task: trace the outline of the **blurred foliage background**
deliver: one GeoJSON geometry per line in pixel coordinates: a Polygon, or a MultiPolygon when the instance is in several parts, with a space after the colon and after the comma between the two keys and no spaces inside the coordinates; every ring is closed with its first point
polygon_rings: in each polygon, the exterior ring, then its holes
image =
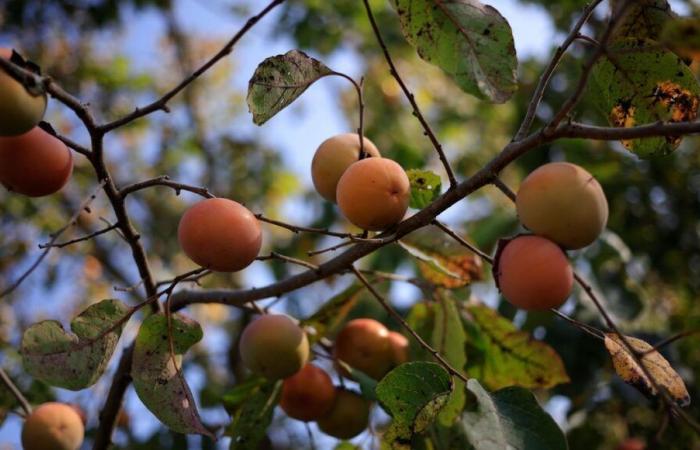
{"type": "MultiPolygon", "coordinates": [[[[687,138],[672,156],[642,161],[617,143],[566,140],[538,149],[515,162],[502,177],[515,190],[523,176],[547,161],[566,159],[586,167],[604,186],[611,212],[607,233],[596,244],[572,255],[578,270],[591,281],[624,331],[654,342],[680,331],[700,329],[700,155],[697,138],[687,138]]],[[[244,203],[253,211],[301,225],[349,229],[335,207],[316,194],[285,161],[295,158],[263,138],[265,128],[252,131],[245,104],[245,91],[231,79],[252,75],[239,73],[236,51],[171,103],[171,114],[156,113],[114,133],[107,142],[108,161],[119,185],[165,174],[179,181],[206,186],[215,193],[244,203]]],[[[34,61],[72,93],[89,103],[98,118],[113,119],[164,93],[223,44],[222,38],[189,31],[174,0],[90,1],[0,0],[0,40],[34,61]],[[156,44],[157,59],[144,65],[138,48],[122,49],[118,45],[131,31],[131,17],[154,16],[155,29],[137,31],[156,44]]],[[[572,383],[536,393],[568,433],[571,450],[613,450],[630,435],[652,443],[662,421],[660,407],[617,379],[602,343],[548,314],[525,314],[500,301],[486,270],[486,280],[457,292],[460,301],[478,297],[556,349],[562,357],[572,383]]],[[[366,133],[385,154],[408,168],[427,167],[444,175],[434,153],[387,68],[359,0],[288,0],[261,31],[290,48],[299,48],[329,63],[347,59],[365,79],[366,133]]],[[[87,305],[103,297],[138,298],[138,288],[126,293],[113,290],[134,285],[137,277],[128,249],[116,234],[107,235],[54,252],[25,285],[0,303],[0,360],[34,403],[56,397],[77,401],[88,411],[93,429],[110,380],[106,375],[94,389],[73,396],[53,390],[23,375],[16,350],[23,328],[46,317],[68,319],[87,305]]],[[[460,180],[469,176],[497,153],[514,135],[545,62],[540,59],[519,59],[520,92],[506,105],[490,105],[462,93],[443,73],[419,59],[401,36],[396,15],[387,1],[372,0],[372,6],[395,62],[444,146],[460,180]]],[[[48,240],[48,233],[60,228],[96,183],[89,165],[78,154],[73,181],[58,195],[33,201],[0,190],[0,288],[10,284],[38,255],[37,244],[48,240]]],[[[218,306],[200,306],[187,311],[203,323],[206,339],[191,352],[186,368],[209,425],[227,425],[220,398],[242,375],[236,349],[237,335],[250,315],[218,306]]],[[[195,198],[158,187],[134,196],[127,203],[159,280],[193,268],[174,238],[180,214],[195,198]]],[[[497,239],[519,231],[512,203],[495,189],[484,188],[444,214],[444,220],[490,253],[497,239]]],[[[132,393],[126,398],[130,422],[114,436],[120,449],[225,448],[205,440],[173,434],[159,426],[132,393]]],[[[548,119],[568,97],[589,49],[581,43],[565,57],[540,108],[537,125],[548,119]]],[[[265,226],[265,249],[308,260],[307,252],[336,242],[332,239],[265,226]]],[[[304,318],[349,282],[344,276],[287,295],[274,308],[304,318]]],[[[699,398],[700,348],[696,335],[667,346],[663,353],[686,380],[692,399],[699,398]]],[[[242,274],[212,276],[202,281],[205,287],[259,286],[299,271],[279,262],[259,263],[242,274]]],[[[539,6],[563,36],[587,1],[522,0],[523,4],[539,6]]],[[[409,255],[394,244],[362,260],[364,267],[410,275],[417,273],[409,255]]],[[[270,448],[308,448],[307,431],[278,413],[270,431],[270,448]]],[[[672,420],[655,448],[700,449],[700,438],[681,422],[672,420]]],[[[108,203],[101,197],[70,232],[72,238],[96,230],[112,218],[108,203]]],[[[72,113],[53,102],[47,119],[62,133],[84,143],[87,137],[72,113]]],[[[237,24],[262,6],[256,2],[211,2],[207,6],[237,24]]],[[[396,283],[381,286],[404,315],[422,295],[419,290],[396,283]]],[[[350,86],[337,83],[337,105],[350,130],[356,125],[356,97],[350,86]]],[[[591,303],[577,292],[563,310],[581,321],[603,326],[591,303]]],[[[606,121],[586,100],[576,110],[576,120],[603,125],[606,121]]],[[[368,296],[352,314],[387,319],[368,296]]],[[[585,31],[592,36],[601,29],[607,10],[604,4],[585,31]]],[[[16,405],[10,394],[0,388],[3,416],[16,405]]],[[[698,6],[689,0],[673,3],[681,10],[697,13],[698,6]]],[[[7,424],[0,428],[0,441],[16,442],[7,424]]],[[[281,115],[304,115],[304,108],[291,108],[281,115]]],[[[689,414],[700,418],[698,404],[691,404],[689,414]]],[[[358,441],[364,448],[373,441],[368,435],[358,441]]],[[[333,443],[317,435],[319,448],[333,443]]],[[[310,258],[315,263],[329,258],[333,253],[310,258]]],[[[542,43],[553,51],[559,41],[542,43]]],[[[298,152],[313,152],[316,142],[298,152]]]]}

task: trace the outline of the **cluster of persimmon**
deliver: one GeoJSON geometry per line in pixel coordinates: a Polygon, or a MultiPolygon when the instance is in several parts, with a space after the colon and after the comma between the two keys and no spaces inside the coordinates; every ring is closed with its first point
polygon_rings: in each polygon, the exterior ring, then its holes
{"type": "MultiPolygon", "coordinates": [[[[27,90],[24,85],[3,70],[0,70],[0,183],[10,191],[32,197],[39,197],[52,194],[60,190],[69,180],[73,167],[72,153],[59,139],[38,126],[43,118],[47,105],[47,99],[44,94],[36,95],[27,90]]],[[[0,48],[0,57],[10,60],[14,52],[7,48],[0,48]]]]}
{"type": "Polygon", "coordinates": [[[319,194],[330,202],[337,203],[343,215],[354,225],[364,230],[382,231],[402,221],[408,207],[410,195],[410,183],[404,169],[392,159],[382,158],[376,146],[367,137],[362,137],[362,150],[359,135],[354,133],[345,133],[330,138],[321,143],[313,157],[311,170],[313,184],[319,194]]]}
{"type": "MultiPolygon", "coordinates": [[[[358,393],[344,387],[334,385],[330,375],[323,369],[309,362],[310,356],[309,342],[304,330],[289,317],[284,315],[267,314],[261,316],[246,326],[241,335],[239,347],[242,362],[252,372],[271,380],[284,379],[280,401],[280,407],[289,417],[306,422],[315,421],[322,432],[340,439],[351,439],[368,427],[371,403],[358,393]]],[[[390,331],[381,323],[372,319],[356,319],[347,323],[337,336],[333,350],[333,358],[376,379],[382,378],[389,370],[408,360],[408,341],[403,335],[390,331]]],[[[340,374],[346,377],[351,375],[337,365],[340,374]]]]}
{"type": "Polygon", "coordinates": [[[516,207],[519,218],[523,225],[533,233],[500,241],[494,264],[494,278],[503,296],[514,306],[527,310],[544,310],[561,306],[572,292],[574,278],[573,271],[565,251],[584,248],[595,241],[606,226],[608,215],[608,204],[600,184],[589,172],[579,166],[565,162],[556,162],[544,165],[532,172],[522,183],[516,197],[516,207]]]}

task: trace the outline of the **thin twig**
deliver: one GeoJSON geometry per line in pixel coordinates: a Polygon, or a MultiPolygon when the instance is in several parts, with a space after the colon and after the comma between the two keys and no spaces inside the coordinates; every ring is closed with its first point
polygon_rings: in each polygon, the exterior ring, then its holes
{"type": "Polygon", "coordinates": [[[436,219],[432,223],[455,240],[460,244],[486,261],[491,264],[493,264],[493,258],[489,255],[485,253],[478,248],[472,244],[468,242],[451,229],[445,224],[436,219]]]}
{"type": "Polygon", "coordinates": [[[572,318],[554,308],[551,308],[550,311],[561,318],[583,331],[588,334],[592,336],[601,340],[605,338],[604,332],[592,326],[579,321],[572,318]]]}
{"type": "Polygon", "coordinates": [[[181,191],[188,191],[199,195],[206,198],[213,198],[215,197],[207,188],[185,184],[173,181],[166,175],[139,182],[124,187],[119,190],[119,193],[123,198],[135,192],[155,186],[163,186],[171,188],[175,191],[176,195],[179,195],[181,191]]]}
{"type": "Polygon", "coordinates": [[[39,244],[39,248],[42,249],[51,248],[49,247],[61,248],[80,242],[89,240],[113,230],[119,227],[118,222],[107,227],[94,232],[84,236],[67,241],[59,243],[53,243],[39,244]]]}
{"type": "Polygon", "coordinates": [[[286,0],[273,0],[262,10],[257,14],[251,17],[225,45],[222,49],[185,79],[159,99],[143,107],[137,108],[130,114],[114,121],[103,125],[99,127],[99,132],[106,133],[158,110],[168,110],[167,103],[186,87],[206,72],[219,61],[231,53],[234,47],[243,36],[259,21],[263,18],[276,7],[286,0]]]}
{"type": "Polygon", "coordinates": [[[66,224],[60,229],[52,234],[51,239],[44,249],[44,250],[30,267],[14,282],[9,286],[0,292],[0,299],[8,295],[18,288],[27,277],[35,270],[36,270],[51,250],[52,246],[65,231],[76,223],[79,216],[85,208],[87,208],[96,197],[99,190],[105,185],[103,180],[82,203],[66,224]]]}
{"type": "Polygon", "coordinates": [[[538,108],[551,79],[561,60],[573,41],[579,37],[579,32],[588,20],[595,9],[603,0],[595,0],[587,5],[584,9],[581,16],[563,43],[557,48],[548,65],[543,72],[533,95],[530,101],[524,118],[519,129],[513,140],[520,140],[528,134],[533,123],[538,108]]]}
{"type": "Polygon", "coordinates": [[[314,270],[318,269],[318,266],[309,262],[299,259],[291,257],[275,252],[271,252],[269,255],[259,256],[256,259],[260,261],[277,260],[287,262],[305,267],[314,270]]]}
{"type": "Polygon", "coordinates": [[[641,356],[651,353],[656,352],[665,346],[670,344],[680,339],[694,335],[700,333],[700,330],[686,330],[688,331],[681,332],[662,340],[653,346],[653,348],[641,353],[641,356]]]}
{"type": "Polygon", "coordinates": [[[354,244],[355,242],[351,240],[347,240],[333,246],[318,250],[312,251],[308,251],[307,254],[309,256],[313,256],[333,251],[335,251],[341,248],[354,244]]]}
{"type": "Polygon", "coordinates": [[[413,94],[411,93],[398,72],[392,58],[384,41],[369,4],[368,0],[363,0],[366,12],[372,28],[386,60],[390,68],[390,73],[396,80],[413,109],[413,113],[423,127],[424,133],[429,139],[439,156],[448,177],[450,184],[450,189],[456,187],[458,183],[455,177],[454,173],[439,141],[421,112],[413,94]]]}
{"type": "Polygon", "coordinates": [[[431,354],[448,372],[466,383],[469,379],[455,368],[436,350],[425,341],[405,320],[383,297],[364,276],[364,275],[352,265],[351,270],[355,275],[365,286],[385,310],[403,326],[423,348],[431,354]]]}
{"type": "Polygon", "coordinates": [[[0,379],[2,382],[9,390],[18,402],[25,413],[26,417],[32,414],[32,409],[31,405],[11,379],[4,369],[0,368],[0,379]]]}
{"type": "Polygon", "coordinates": [[[511,200],[511,201],[515,203],[516,199],[516,194],[498,177],[494,177],[493,181],[492,179],[492,184],[496,187],[511,200]]]}

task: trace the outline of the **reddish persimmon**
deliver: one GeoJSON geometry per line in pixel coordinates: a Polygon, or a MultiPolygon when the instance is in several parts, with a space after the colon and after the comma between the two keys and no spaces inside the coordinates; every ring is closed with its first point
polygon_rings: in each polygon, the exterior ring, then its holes
{"type": "Polygon", "coordinates": [[[322,369],[309,363],[304,366],[299,372],[284,380],[279,404],[288,416],[303,421],[309,421],[318,420],[330,411],[335,400],[336,390],[329,375],[322,369]]]}
{"type": "Polygon", "coordinates": [[[353,224],[365,230],[381,231],[401,221],[408,207],[410,194],[410,182],[404,170],[398,163],[386,158],[366,158],[351,165],[343,174],[338,182],[336,194],[338,205],[344,216],[353,224]]]}
{"type": "Polygon", "coordinates": [[[515,306],[527,310],[544,310],[561,306],[570,294],[573,286],[573,271],[565,253],[554,243],[542,237],[530,235],[522,235],[508,241],[501,241],[494,266],[494,277],[501,292],[506,299],[515,306]]]}
{"type": "Polygon", "coordinates": [[[241,270],[253,262],[259,253],[262,243],[262,233],[260,225],[255,216],[245,207],[234,201],[222,198],[205,199],[189,208],[181,218],[178,229],[178,239],[183,250],[194,262],[206,268],[221,272],[233,272],[241,270]]]}
{"type": "Polygon", "coordinates": [[[336,337],[333,353],[335,359],[343,361],[353,368],[359,370],[376,379],[382,378],[394,365],[392,347],[388,329],[381,323],[373,319],[362,318],[349,321],[336,337]]]}
{"type": "MultiPolygon", "coordinates": [[[[348,167],[359,159],[359,151],[360,147],[358,133],[344,133],[332,137],[326,140],[319,146],[314,155],[311,168],[313,183],[318,193],[331,202],[336,202],[336,190],[339,179],[348,167]]],[[[363,136],[363,149],[370,157],[380,157],[380,153],[374,144],[367,138],[363,136]]]]}
{"type": "Polygon", "coordinates": [[[71,151],[59,140],[39,127],[35,127],[28,132],[17,136],[0,137],[0,183],[5,186],[8,190],[32,197],[38,197],[52,194],[60,190],[68,181],[73,169],[73,160],[71,151]]]}
{"type": "Polygon", "coordinates": [[[329,435],[341,439],[350,439],[356,436],[366,429],[369,423],[370,402],[354,392],[340,388],[336,388],[336,397],[332,409],[323,417],[317,421],[320,430],[329,435]]]}

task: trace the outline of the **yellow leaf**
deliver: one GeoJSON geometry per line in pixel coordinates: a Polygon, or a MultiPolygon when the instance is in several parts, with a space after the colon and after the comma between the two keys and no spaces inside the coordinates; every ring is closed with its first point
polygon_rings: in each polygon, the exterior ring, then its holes
{"type": "MultiPolygon", "coordinates": [[[[638,353],[639,357],[658,387],[665,389],[672,398],[681,406],[687,406],[690,402],[690,396],[682,379],[666,359],[649,344],[643,340],[627,336],[626,339],[632,348],[638,353]]],[[[658,391],[626,348],[620,336],[609,332],[605,337],[605,346],[612,358],[614,367],[618,375],[627,383],[634,386],[641,391],[654,397],[658,395],[658,391]]]]}

